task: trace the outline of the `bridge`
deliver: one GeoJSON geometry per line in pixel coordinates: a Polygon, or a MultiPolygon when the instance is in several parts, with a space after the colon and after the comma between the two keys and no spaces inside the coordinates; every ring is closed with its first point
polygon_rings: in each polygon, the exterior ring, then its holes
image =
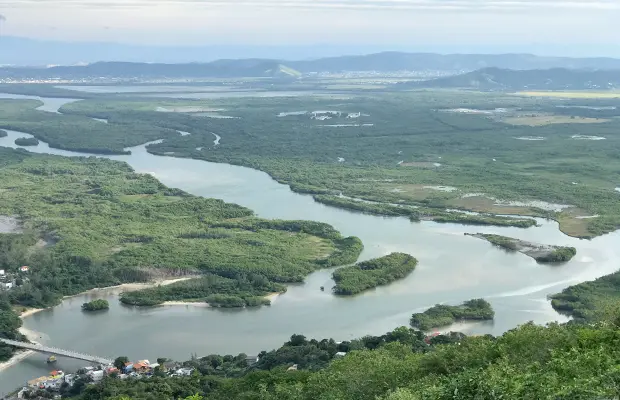
{"type": "Polygon", "coordinates": [[[8,339],[0,338],[0,342],[4,343],[8,345],[37,352],[65,357],[69,358],[76,359],[98,364],[112,364],[113,360],[108,359],[67,350],[35,344],[10,340],[8,339]]]}

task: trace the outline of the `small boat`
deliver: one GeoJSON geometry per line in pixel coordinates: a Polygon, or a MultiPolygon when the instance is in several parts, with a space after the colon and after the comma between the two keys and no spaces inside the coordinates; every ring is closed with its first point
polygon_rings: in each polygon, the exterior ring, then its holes
{"type": "Polygon", "coordinates": [[[56,357],[52,355],[53,356],[48,357],[47,362],[48,363],[53,363],[57,362],[57,361],[56,357]]]}
{"type": "Polygon", "coordinates": [[[324,286],[321,286],[320,289],[322,291],[324,291],[324,286]]]}

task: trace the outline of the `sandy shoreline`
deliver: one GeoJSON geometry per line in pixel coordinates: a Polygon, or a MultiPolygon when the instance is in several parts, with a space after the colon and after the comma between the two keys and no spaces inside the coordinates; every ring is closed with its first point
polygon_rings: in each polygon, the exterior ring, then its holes
{"type": "MultiPolygon", "coordinates": [[[[205,308],[212,307],[208,303],[204,302],[182,301],[167,301],[161,304],[163,306],[188,306],[201,307],[205,308]]],[[[275,292],[264,296],[263,298],[267,299],[273,302],[275,299],[283,293],[275,292]]]]}

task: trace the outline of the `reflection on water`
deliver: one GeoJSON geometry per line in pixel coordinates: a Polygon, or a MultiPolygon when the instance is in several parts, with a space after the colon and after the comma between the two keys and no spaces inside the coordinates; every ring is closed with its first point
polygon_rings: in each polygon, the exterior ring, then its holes
{"type": "MultiPolygon", "coordinates": [[[[261,217],[269,218],[317,220],[331,224],[345,235],[357,235],[366,245],[361,258],[368,259],[399,250],[413,255],[420,261],[416,270],[404,280],[350,298],[331,296],[331,270],[321,270],[310,275],[303,284],[293,285],[269,307],[247,310],[219,310],[187,306],[174,306],[139,309],[120,305],[113,290],[66,299],[60,306],[25,319],[26,328],[47,334],[52,345],[108,357],[126,355],[133,359],[165,357],[183,360],[193,354],[257,352],[279,346],[293,333],[302,333],[308,337],[345,340],[369,334],[381,334],[400,325],[407,325],[410,315],[438,303],[458,303],[473,298],[486,297],[497,311],[493,323],[468,324],[458,327],[468,333],[487,333],[498,334],[530,320],[540,324],[565,319],[552,310],[545,296],[557,292],[571,284],[592,279],[616,271],[620,259],[619,232],[588,241],[567,237],[559,231],[556,222],[538,220],[540,226],[526,229],[507,227],[476,227],[428,222],[412,223],[408,219],[371,216],[333,208],[314,202],[312,197],[294,193],[262,172],[242,167],[147,154],[144,144],[131,149],[132,155],[107,157],[129,163],[136,171],[153,174],[165,184],[201,196],[218,198],[251,208],[261,217]],[[547,244],[575,246],[578,250],[577,257],[562,266],[545,266],[522,254],[505,252],[484,241],[465,236],[466,232],[494,233],[547,244]],[[86,315],[80,311],[81,303],[96,297],[110,299],[110,310],[104,314],[86,315]]],[[[0,374],[0,392],[13,388],[15,384],[47,372],[43,357],[36,356],[0,374]]],[[[53,149],[42,143],[26,149],[33,152],[72,155],[76,153],[53,149]]],[[[17,147],[13,142],[20,133],[9,131],[8,138],[0,138],[0,146],[17,147]]],[[[62,359],[58,365],[70,370],[82,363],[62,359]]]]}

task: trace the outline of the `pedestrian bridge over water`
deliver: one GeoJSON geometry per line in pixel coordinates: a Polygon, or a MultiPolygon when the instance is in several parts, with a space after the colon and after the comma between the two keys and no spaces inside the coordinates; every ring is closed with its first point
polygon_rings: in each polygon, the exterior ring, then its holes
{"type": "Polygon", "coordinates": [[[38,352],[48,354],[76,359],[98,364],[113,364],[112,360],[104,358],[62,349],[35,344],[10,340],[8,339],[0,338],[0,342],[4,343],[8,345],[38,352]]]}

